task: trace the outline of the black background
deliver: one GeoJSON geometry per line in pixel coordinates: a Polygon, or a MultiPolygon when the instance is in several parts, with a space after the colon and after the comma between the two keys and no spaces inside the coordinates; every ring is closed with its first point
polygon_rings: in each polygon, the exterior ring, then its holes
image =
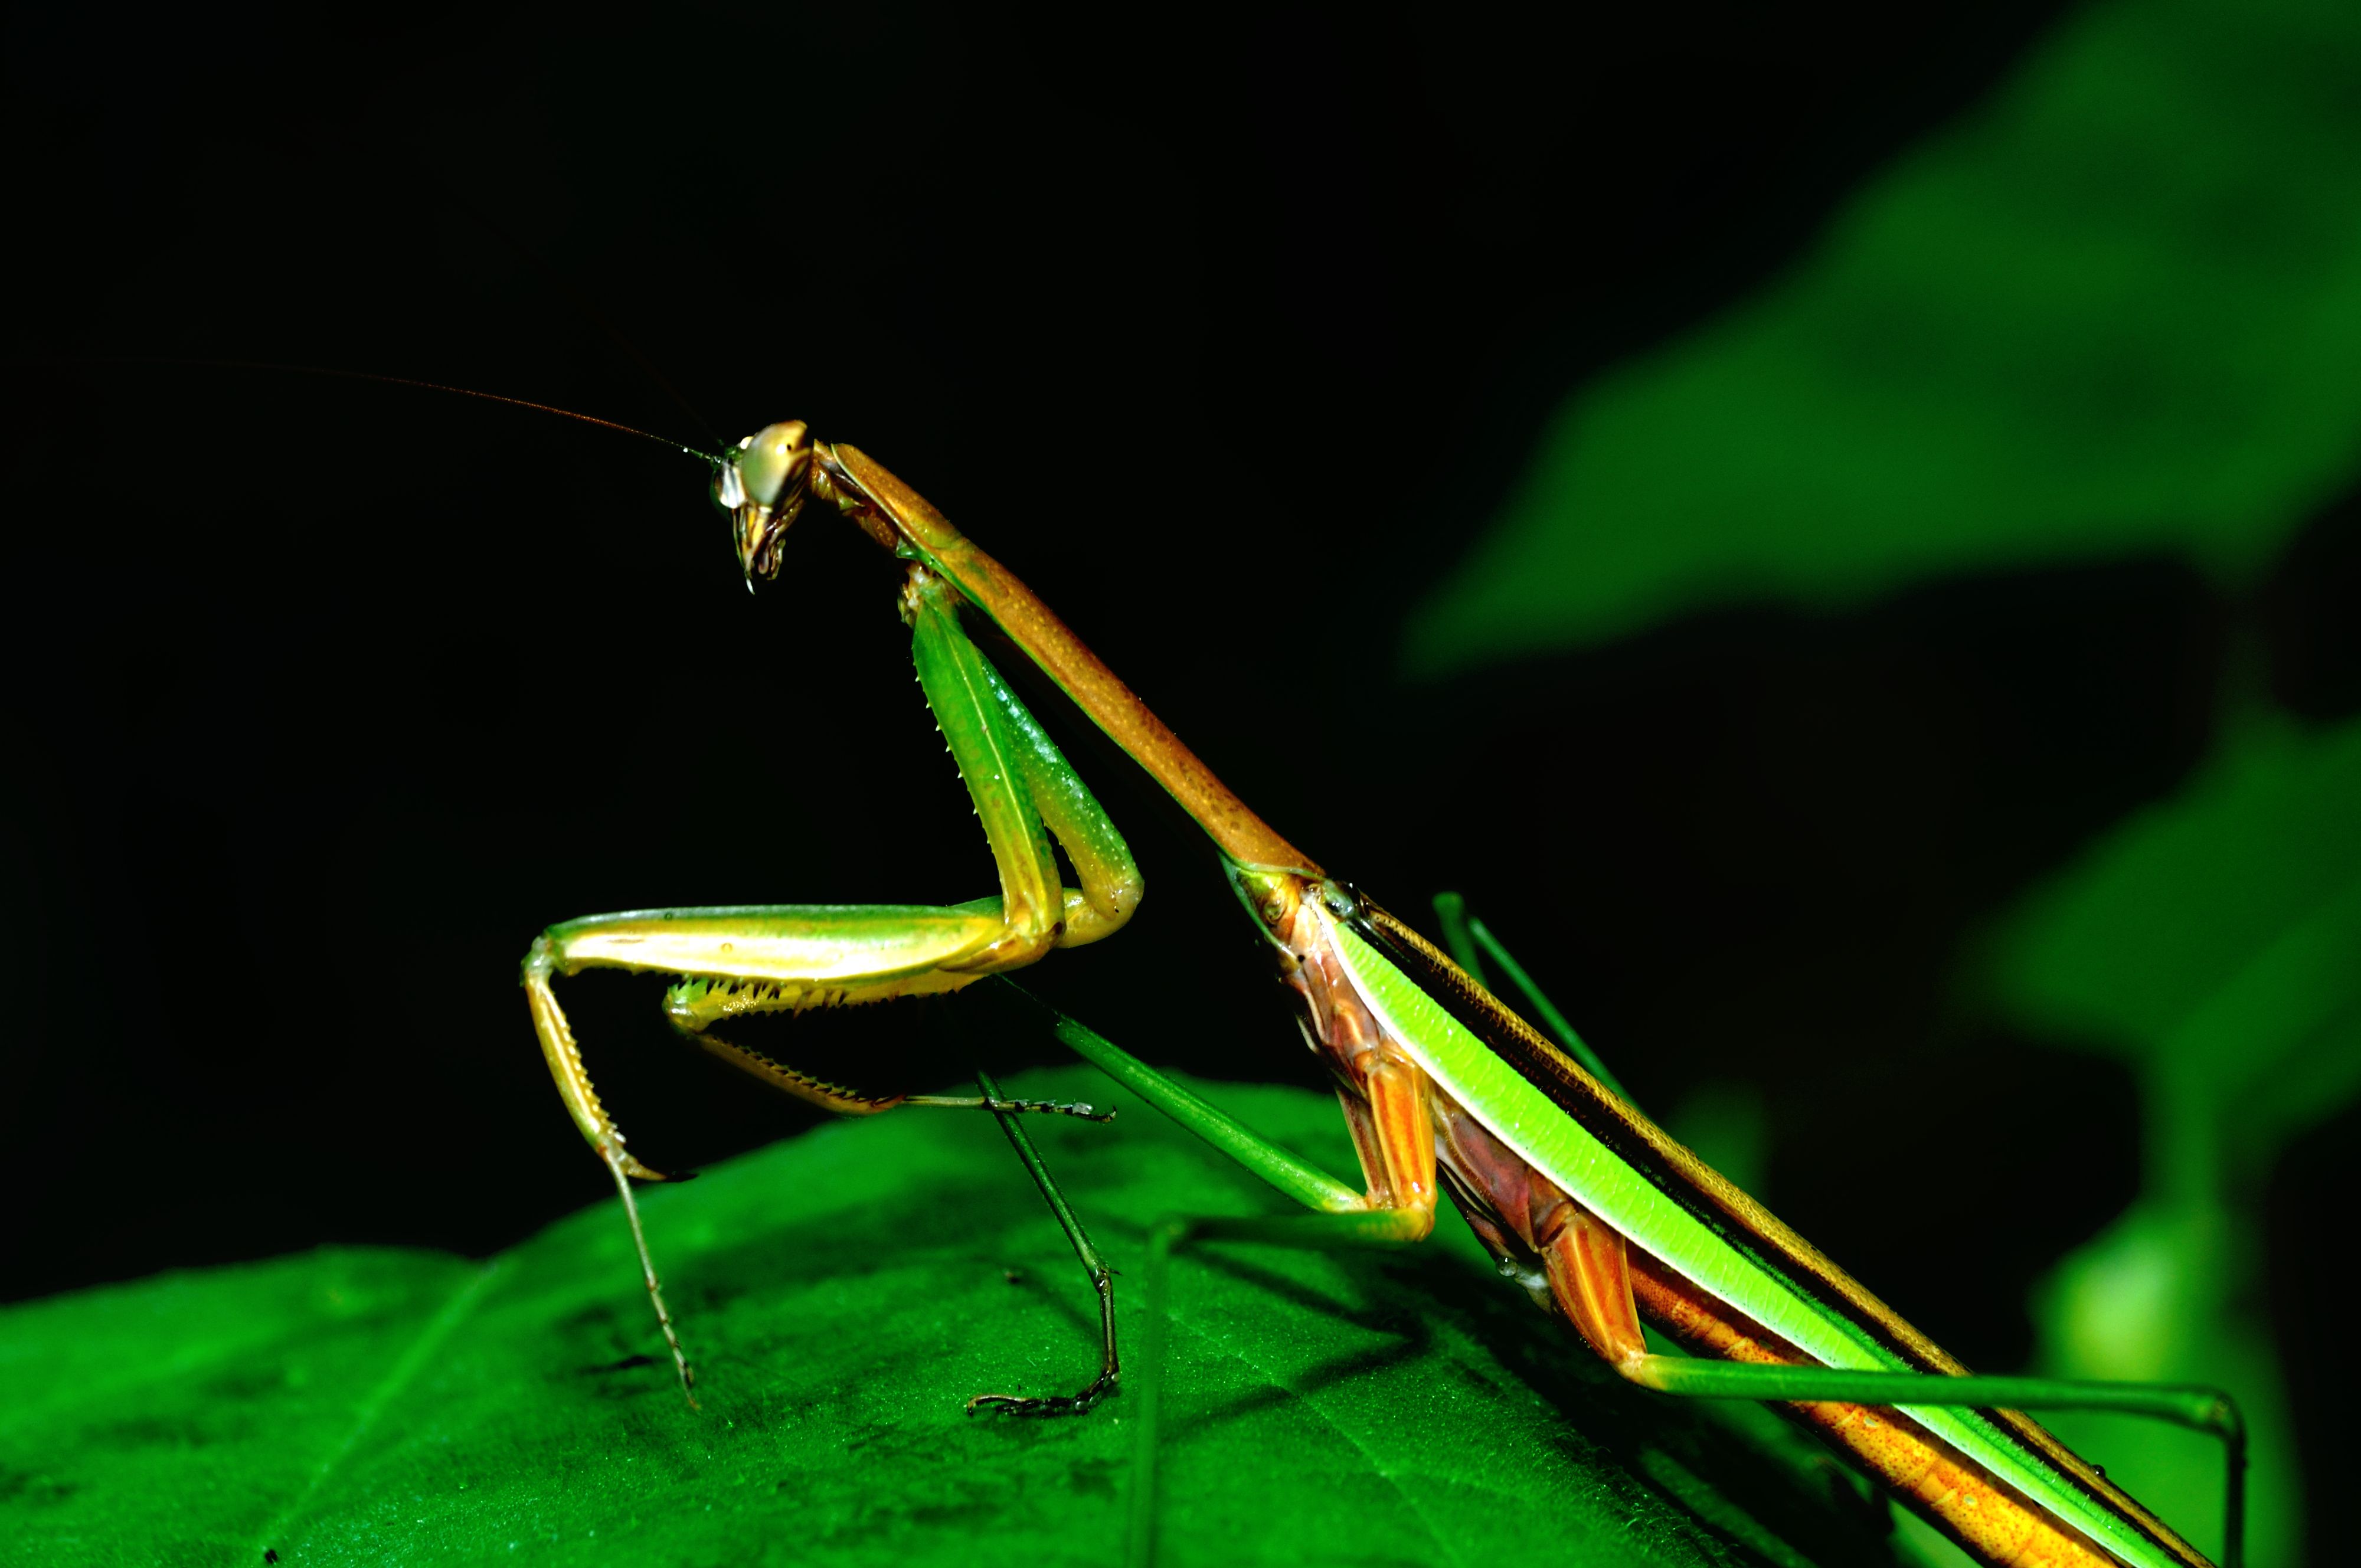
{"type": "MultiPolygon", "coordinates": [[[[216,8],[136,30],[84,10],[20,10],[10,49],[14,253],[8,529],[5,1131],[16,1175],[0,1290],[12,1297],[340,1240],[496,1250],[605,1187],[552,1094],[515,988],[515,963],[542,925],[596,910],[693,903],[965,900],[994,885],[964,797],[911,684],[890,562],[826,517],[796,531],[779,585],[749,600],[690,459],[554,419],[365,382],[230,368],[227,360],[372,370],[553,401],[710,444],[789,415],[879,456],[1025,576],[1278,828],[1409,916],[1455,884],[1522,954],[1652,1107],[1717,1079],[1757,1085],[1770,1106],[1769,1202],[1971,1364],[2008,1366],[2028,1350],[2026,1281],[2115,1213],[2136,1189],[2136,1107],[2116,1066],[1955,1017],[1944,988],[1962,935],[2204,753],[2228,628],[2262,629],[2279,696],[2315,718],[2356,710],[2354,516],[2323,517],[2261,600],[2233,606],[2169,560],[1939,583],[1850,617],[1741,608],[1434,690],[1395,681],[1398,621],[1488,519],[1569,389],[1763,285],[1864,175],[1979,97],[2052,19],[2051,6],[1926,5],[1862,30],[1849,9],[1692,5],[1530,20],[1478,11],[1186,15],[1116,37],[1005,10],[685,6],[628,21],[546,7],[287,17],[216,8]],[[1999,1150],[1977,1192],[1861,1179],[1861,1129],[1999,1150]]],[[[1046,964],[1027,982],[1147,1057],[1215,1076],[1315,1080],[1249,935],[1195,839],[1077,735],[1072,748],[1141,853],[1151,897],[1125,938],[1046,964]]],[[[594,976],[565,993],[609,1104],[652,1164],[694,1168],[810,1121],[672,1039],[649,981],[594,976]]],[[[2274,1280],[2284,1321],[2308,1332],[2326,1286],[2300,1223],[2355,1185],[2349,1125],[2301,1146],[2277,1190],[2274,1280]]],[[[801,1044],[850,1076],[919,1088],[958,1075],[942,1025],[914,1007],[817,1023],[801,1044]]],[[[2339,1376],[2298,1388],[2317,1466],[2339,1376]]],[[[983,1031],[994,1061],[1054,1060],[1054,1047],[983,1031]]]]}

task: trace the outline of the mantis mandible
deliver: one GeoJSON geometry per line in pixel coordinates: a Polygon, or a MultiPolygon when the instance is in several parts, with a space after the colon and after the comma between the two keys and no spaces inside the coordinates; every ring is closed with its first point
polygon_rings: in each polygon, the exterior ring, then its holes
{"type": "MultiPolygon", "coordinates": [[[[1150,1301],[1170,1248],[1190,1238],[1247,1235],[1312,1246],[1411,1244],[1427,1237],[1446,1191],[1500,1267],[1629,1381],[1671,1395],[1774,1401],[1982,1562],[2206,1568],[2204,1556],[2021,1412],[2030,1408],[2130,1410],[2217,1433],[2229,1453],[2224,1563],[2238,1564],[2244,1439],[2235,1407],[2209,1388],[1973,1376],[1804,1240],[1637,1112],[1495,943],[1490,956],[1557,1027],[1562,1046],[1534,1028],[1477,980],[1488,934],[1442,906],[1455,959],[1279,835],[1244,804],[1022,583],[873,458],[789,421],[766,427],[716,460],[713,488],[749,588],[778,575],[784,536],[808,500],[829,503],[906,565],[900,600],[923,690],[969,789],[1001,878],[999,894],[956,905],[701,907],[595,916],[554,926],[533,943],[522,972],[534,1027],[566,1106],[620,1192],[655,1313],[692,1404],[694,1380],[641,1230],[631,1181],[665,1179],[636,1159],[594,1091],[551,982],[590,967],[669,973],[668,1018],[710,1053],[829,1111],[867,1114],[911,1102],[991,1109],[1049,1199],[1099,1289],[1104,1352],[1099,1376],[1077,1396],[981,1395],[970,1403],[1034,1413],[1086,1409],[1117,1379],[1109,1276],[1013,1118],[1020,1112],[1086,1113],[1089,1108],[1005,1101],[987,1076],[981,1099],[861,1096],[730,1041],[717,1030],[743,1016],[952,992],[1116,933],[1140,901],[1143,881],[1122,836],[1024,704],[960,624],[965,610],[983,615],[1202,828],[1293,997],[1304,1038],[1332,1075],[1363,1171],[1358,1190],[1302,1164],[1070,1019],[1054,1023],[1060,1040],[1312,1212],[1281,1220],[1172,1223],[1151,1240],[1150,1301]],[[1653,1353],[1642,1318],[1690,1355],[1653,1353]],[[1063,850],[1081,886],[1064,886],[1051,840],[1063,850]]],[[[1153,1416],[1145,1411],[1132,1531],[1136,1561],[1152,1549],[1153,1416]]]]}

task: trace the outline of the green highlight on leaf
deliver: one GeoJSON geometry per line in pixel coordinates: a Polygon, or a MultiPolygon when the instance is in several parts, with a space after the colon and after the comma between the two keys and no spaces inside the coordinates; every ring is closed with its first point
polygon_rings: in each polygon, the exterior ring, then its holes
{"type": "Polygon", "coordinates": [[[2177,797],[2128,820],[2092,850],[2070,873],[2030,900],[2004,936],[1996,961],[2002,992],[2015,1019],[2048,1033],[2090,1041],[2144,1066],[2221,1134],[2224,1149],[2156,1149],[2157,1168],[2210,1177],[2228,1157],[2238,1179],[2254,1181],[2285,1139],[2344,1104],[2361,1086],[2361,724],[2309,734],[2275,720],[2257,720],[2224,749],[2177,797]]]}
{"type": "MultiPolygon", "coordinates": [[[[572,1216],[489,1263],[409,1250],[341,1249],[90,1291],[0,1311],[0,1532],[13,1562],[282,1563],[1106,1563],[1119,1557],[1136,1396],[1119,1395],[1085,1418],[1020,1420],[961,1413],[978,1390],[1071,1391],[1095,1368],[1093,1300],[1064,1239],[988,1115],[911,1110],[822,1129],[643,1195],[650,1238],[700,1376],[701,1413],[682,1401],[611,1203],[572,1216]]],[[[1235,1243],[1192,1248],[1175,1263],[1159,1534],[1166,1563],[1892,1564],[1886,1512],[1798,1434],[1754,1407],[1682,1407],[1625,1387],[1491,1269],[1455,1221],[1415,1254],[1323,1255],[1235,1243]]],[[[1013,1095],[1118,1103],[1111,1126],[1043,1117],[1030,1128],[1065,1190],[1116,1266],[1123,1332],[1136,1347],[1145,1234],[1160,1215],[1274,1213],[1284,1201],[1087,1069],[1014,1081],[1013,1095]]],[[[1284,1089],[1196,1084],[1207,1098],[1324,1167],[1352,1166],[1334,1100],[1284,1089]]]]}
{"type": "Polygon", "coordinates": [[[1559,411],[1502,516],[1406,626],[1404,667],[1423,677],[1604,640],[1705,605],[1757,598],[1829,607],[1858,603],[1932,575],[2162,551],[2184,552],[2228,584],[2252,580],[2305,515],[2361,465],[2361,10],[2335,0],[2123,0],[2072,14],[1993,99],[1864,186],[1786,280],[1687,335],[1582,388],[1559,411]]]}

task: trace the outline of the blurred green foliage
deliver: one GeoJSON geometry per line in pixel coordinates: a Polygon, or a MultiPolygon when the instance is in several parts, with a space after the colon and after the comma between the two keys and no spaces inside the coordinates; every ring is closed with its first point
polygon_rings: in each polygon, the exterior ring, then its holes
{"type": "MultiPolygon", "coordinates": [[[[2067,1259],[2041,1292],[2042,1365],[2060,1375],[2208,1382],[2232,1388],[2246,1408],[2254,1435],[2253,1562],[2291,1561],[2296,1461],[2261,1288],[2262,1201],[2270,1162],[2287,1141],[2334,1113],[2361,1087],[2361,723],[2306,735],[2266,716],[2252,718],[2177,796],[2123,823],[2004,924],[1989,956],[1991,994],[2018,1024],[2125,1058],[2143,1088],[2146,1178],[2141,1200],[2105,1234],[2067,1259]]],[[[2202,1497],[2216,1469],[2201,1444],[2109,1419],[2060,1415],[2053,1424],[2070,1441],[2084,1441],[2135,1493],[2149,1498],[2202,1497]]]]}
{"type": "MultiPolygon", "coordinates": [[[[970,1393],[1078,1387],[1095,1366],[1095,1305],[1065,1241],[988,1116],[915,1112],[825,1127],[644,1196],[647,1226],[700,1375],[701,1412],[685,1408],[639,1285],[625,1225],[611,1203],[577,1214],[486,1264],[436,1253],[339,1249],[66,1296],[0,1312],[0,1533],[11,1562],[258,1564],[513,1562],[591,1563],[1110,1563],[1120,1558],[1137,1396],[1119,1395],[1084,1420],[965,1417],[970,1393]]],[[[1884,1512],[1801,1436],[1759,1409],[1671,1409],[1625,1388],[1494,1273],[1455,1223],[1414,1254],[1331,1256],[1236,1245],[1205,1248],[1177,1262],[1162,1451],[1165,1563],[1566,1562],[1643,1565],[1893,1563],[1884,1512]]],[[[1118,1103],[1113,1127],[1038,1117],[1034,1133],[1082,1212],[1117,1260],[1138,1260],[1147,1226],[1165,1212],[1279,1212],[1284,1201],[1087,1069],[1025,1078],[1012,1092],[1118,1103]]],[[[1332,1169],[1353,1162],[1332,1098],[1294,1090],[1202,1084],[1201,1092],[1332,1169]]],[[[1137,1343],[1137,1276],[1117,1285],[1125,1328],[1137,1343]]]]}
{"type": "Polygon", "coordinates": [[[2124,822],[2050,886],[2037,892],[2003,934],[1995,960],[2001,994],[2015,1018],[2051,1036],[2120,1053],[2147,1079],[2161,1136],[2148,1151],[2151,1192],[2159,1197],[2208,1197],[2224,1182],[2256,1187],[2279,1147],[2361,1088],[2361,724],[2347,724],[2310,735],[2265,718],[2251,722],[2174,797],[2124,822]]]}
{"type": "Polygon", "coordinates": [[[1429,676],[1621,635],[1685,610],[1749,597],[1847,605],[1937,574],[2178,547],[2231,583],[2250,579],[2361,456],[2361,11],[2334,0],[2125,0],[2077,11],[1990,102],[1866,185],[1789,278],[1718,320],[1581,388],[1557,413],[1503,516],[1411,620],[1402,655],[1411,673],[1429,676]]]}
{"type": "MultiPolygon", "coordinates": [[[[1764,600],[1842,608],[1938,575],[2171,552],[2235,595],[2252,587],[2361,463],[2361,11],[2329,0],[2125,0],[2077,11],[1977,113],[1905,156],[1861,192],[1790,276],[1718,320],[1581,388],[1559,411],[1501,518],[1411,620],[1402,655],[1412,674],[1433,676],[1605,641],[1702,608],[1764,600]]],[[[2270,1568],[2299,1552],[2294,1453],[2262,1295],[2261,1202],[2269,1163],[2288,1140],[2352,1101],[2361,1068],[2361,725],[2313,735],[2233,701],[2215,757],[2174,797],[2119,827],[1996,929],[1968,965],[1971,1006],[2044,1038],[2111,1054],[2143,1087],[2144,1195],[2106,1234],[2062,1263],[2037,1297],[2043,1366],[2066,1375],[2215,1381],[2238,1394],[2256,1429],[2251,1562],[2270,1568]]],[[[2203,1442],[2121,1420],[2059,1415],[2054,1424],[2207,1546],[2218,1539],[2218,1459],[2203,1442]]]]}

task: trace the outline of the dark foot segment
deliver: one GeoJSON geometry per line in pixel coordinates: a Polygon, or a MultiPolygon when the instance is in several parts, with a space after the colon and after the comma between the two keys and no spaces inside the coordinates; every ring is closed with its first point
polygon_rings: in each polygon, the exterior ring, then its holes
{"type": "Polygon", "coordinates": [[[967,1109],[987,1109],[1000,1114],[1034,1113],[1065,1115],[1102,1124],[1112,1122],[1118,1113],[1113,1108],[1102,1110],[1087,1102],[1064,1102],[1038,1100],[1011,1100],[991,1097],[970,1097],[911,1095],[899,1102],[902,1105],[967,1109]]]}
{"type": "Polygon", "coordinates": [[[970,1415],[983,1409],[1013,1416],[1049,1416],[1083,1413],[1114,1390],[1119,1375],[1112,1371],[1104,1373],[1077,1395],[1032,1397],[1000,1394],[979,1394],[967,1401],[965,1409],[970,1415]]]}
{"type": "Polygon", "coordinates": [[[1034,1100],[995,1102],[991,1108],[1012,1113],[1056,1114],[1069,1116],[1102,1124],[1113,1122],[1118,1113],[1113,1108],[1101,1110],[1087,1102],[1061,1102],[1034,1100]]]}

